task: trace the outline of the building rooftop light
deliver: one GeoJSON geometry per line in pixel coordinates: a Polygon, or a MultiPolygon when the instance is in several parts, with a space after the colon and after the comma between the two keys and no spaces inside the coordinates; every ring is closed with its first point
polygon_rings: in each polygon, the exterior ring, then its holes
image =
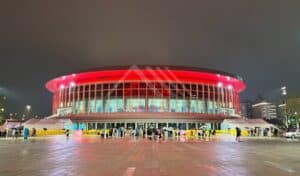
{"type": "Polygon", "coordinates": [[[60,85],[60,89],[64,89],[65,86],[62,84],[60,85]]]}

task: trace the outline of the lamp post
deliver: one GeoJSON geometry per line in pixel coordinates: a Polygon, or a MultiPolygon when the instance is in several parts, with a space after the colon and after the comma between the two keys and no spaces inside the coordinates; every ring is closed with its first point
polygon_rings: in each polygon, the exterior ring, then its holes
{"type": "MultiPolygon", "coordinates": [[[[6,96],[4,96],[0,94],[0,123],[1,125],[3,121],[4,122],[6,110],[5,107],[6,96]]],[[[1,89],[2,89],[0,86],[0,92],[1,94],[1,89]]]]}
{"type": "Polygon", "coordinates": [[[26,113],[28,119],[29,117],[29,116],[31,109],[31,105],[26,105],[26,113]]]}
{"type": "Polygon", "coordinates": [[[298,130],[299,128],[299,116],[298,118],[299,113],[297,112],[293,113],[295,114],[296,122],[296,126],[298,130]]]}
{"type": "Polygon", "coordinates": [[[284,112],[285,113],[284,117],[285,115],[285,125],[288,129],[289,122],[288,120],[287,107],[287,97],[286,99],[287,94],[287,90],[286,86],[282,86],[284,87],[281,87],[281,94],[283,97],[284,112]]]}

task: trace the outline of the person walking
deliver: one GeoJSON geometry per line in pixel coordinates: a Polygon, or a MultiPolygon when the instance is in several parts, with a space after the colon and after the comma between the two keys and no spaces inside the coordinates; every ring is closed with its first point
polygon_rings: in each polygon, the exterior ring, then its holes
{"type": "Polygon", "coordinates": [[[32,128],[32,137],[35,137],[36,135],[36,129],[34,128],[32,128]]]}
{"type": "Polygon", "coordinates": [[[68,130],[70,129],[66,129],[65,133],[67,138],[69,138],[70,131],[68,130]]]}
{"type": "Polygon", "coordinates": [[[29,135],[29,129],[28,128],[24,128],[23,132],[23,136],[25,140],[27,140],[29,135]]]}
{"type": "Polygon", "coordinates": [[[239,127],[236,127],[236,142],[240,142],[241,130],[239,127]]]}
{"type": "Polygon", "coordinates": [[[16,137],[16,129],[14,127],[12,130],[12,138],[15,139],[16,137]]]}

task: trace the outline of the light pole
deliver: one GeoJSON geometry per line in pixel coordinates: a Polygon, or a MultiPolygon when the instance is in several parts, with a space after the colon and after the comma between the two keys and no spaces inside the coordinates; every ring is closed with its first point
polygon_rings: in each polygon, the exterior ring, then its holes
{"type": "Polygon", "coordinates": [[[296,122],[296,126],[298,130],[299,128],[299,122],[300,124],[299,119],[298,114],[299,116],[298,112],[293,113],[295,114],[296,122]]]}
{"type": "Polygon", "coordinates": [[[285,126],[288,128],[289,123],[288,122],[287,106],[287,97],[286,99],[287,94],[287,90],[286,86],[282,86],[284,87],[281,87],[281,94],[283,97],[284,112],[285,114],[285,126]]]}
{"type": "Polygon", "coordinates": [[[26,105],[26,110],[27,118],[29,118],[29,116],[31,109],[31,105],[26,105]]]}
{"type": "MultiPolygon", "coordinates": [[[[0,123],[1,125],[4,120],[5,118],[5,110],[6,112],[5,106],[6,96],[0,95],[0,123]]],[[[0,92],[1,94],[1,89],[2,89],[0,86],[0,92]]]]}

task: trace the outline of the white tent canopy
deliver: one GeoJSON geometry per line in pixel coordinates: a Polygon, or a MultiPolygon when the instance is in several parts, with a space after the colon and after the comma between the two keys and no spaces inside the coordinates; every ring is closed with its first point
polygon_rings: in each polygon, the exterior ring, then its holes
{"type": "Polygon", "coordinates": [[[6,129],[20,128],[22,127],[22,123],[21,121],[8,119],[9,120],[6,120],[4,124],[1,126],[0,125],[0,130],[3,131],[8,130],[6,129]]]}
{"type": "Polygon", "coordinates": [[[262,119],[225,119],[222,124],[222,129],[233,128],[238,127],[243,129],[258,128],[277,128],[277,127],[269,123],[262,119]]]}
{"type": "Polygon", "coordinates": [[[67,126],[71,126],[72,123],[70,119],[30,119],[24,123],[23,124],[24,128],[26,128],[33,129],[31,128],[40,129],[49,129],[56,130],[63,129],[67,126]]]}

